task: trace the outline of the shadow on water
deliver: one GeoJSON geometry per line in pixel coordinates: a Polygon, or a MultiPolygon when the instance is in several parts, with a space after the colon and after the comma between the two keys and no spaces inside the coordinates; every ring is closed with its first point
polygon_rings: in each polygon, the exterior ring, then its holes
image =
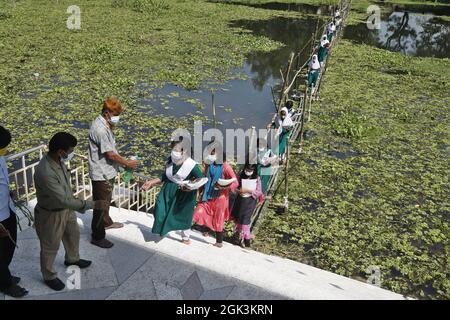
{"type": "Polygon", "coordinates": [[[443,20],[437,16],[441,16],[450,15],[450,7],[441,6],[436,7],[428,6],[390,6],[388,12],[381,15],[380,29],[368,30],[366,23],[347,26],[344,33],[344,38],[352,40],[358,43],[362,43],[412,56],[429,57],[446,58],[450,57],[450,22],[443,20]]]}

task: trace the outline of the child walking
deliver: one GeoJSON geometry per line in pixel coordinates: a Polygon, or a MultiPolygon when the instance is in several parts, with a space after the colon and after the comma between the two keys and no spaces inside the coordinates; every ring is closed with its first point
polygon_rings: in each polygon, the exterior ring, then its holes
{"type": "Polygon", "coordinates": [[[239,185],[236,198],[231,215],[235,223],[235,231],[236,235],[239,240],[239,245],[244,248],[251,248],[251,218],[259,200],[261,200],[262,195],[261,184],[261,180],[258,176],[257,169],[257,165],[247,163],[238,178],[239,185]],[[256,186],[253,188],[248,186],[256,186]]]}

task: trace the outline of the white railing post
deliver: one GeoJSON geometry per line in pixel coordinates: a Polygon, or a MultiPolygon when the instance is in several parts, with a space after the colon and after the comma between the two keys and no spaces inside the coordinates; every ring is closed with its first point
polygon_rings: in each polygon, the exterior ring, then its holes
{"type": "MultiPolygon", "coordinates": [[[[33,179],[35,172],[35,167],[43,157],[46,146],[42,145],[8,157],[5,159],[9,162],[14,161],[19,161],[19,168],[8,174],[15,185],[18,200],[25,199],[28,204],[35,194],[35,188],[30,188],[34,183],[33,179]],[[39,153],[39,159],[27,165],[27,157],[32,153],[39,153]],[[28,173],[31,173],[31,183],[28,182],[28,173]],[[21,174],[23,178],[23,182],[19,183],[19,177],[21,174]]],[[[155,205],[158,188],[153,188],[149,191],[145,191],[143,195],[140,194],[139,185],[141,181],[148,178],[138,173],[135,174],[135,179],[133,183],[125,183],[121,178],[121,172],[116,177],[112,192],[114,193],[114,188],[118,188],[116,191],[117,196],[116,203],[119,210],[128,202],[127,207],[129,211],[135,206],[137,211],[145,210],[146,212],[155,205]]],[[[75,185],[74,196],[81,196],[86,200],[92,197],[92,182],[88,177],[89,175],[86,167],[88,164],[86,156],[77,154],[75,158],[67,166],[71,176],[70,179],[75,185]],[[80,164],[73,162],[76,158],[80,158],[80,164]]]]}

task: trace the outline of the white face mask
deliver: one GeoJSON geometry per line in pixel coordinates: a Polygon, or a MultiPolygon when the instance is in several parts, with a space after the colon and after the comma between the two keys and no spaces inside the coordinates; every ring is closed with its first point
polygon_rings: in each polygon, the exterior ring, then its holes
{"type": "Polygon", "coordinates": [[[260,153],[261,152],[265,151],[265,148],[259,148],[260,153]]]}
{"type": "Polygon", "coordinates": [[[61,159],[66,163],[70,162],[73,158],[74,156],[74,152],[73,152],[69,154],[64,158],[61,159]]]}
{"type": "Polygon", "coordinates": [[[248,176],[252,176],[253,175],[253,171],[249,171],[245,170],[245,175],[248,176]]]}
{"type": "Polygon", "coordinates": [[[116,125],[117,125],[120,119],[120,116],[111,116],[110,120],[109,121],[111,124],[116,125]]]}
{"type": "Polygon", "coordinates": [[[171,153],[171,156],[172,162],[176,162],[180,161],[183,157],[182,152],[178,151],[174,151],[174,149],[171,153]]]}
{"type": "Polygon", "coordinates": [[[206,163],[212,163],[216,161],[217,160],[217,156],[215,155],[208,155],[205,160],[206,163]]]}

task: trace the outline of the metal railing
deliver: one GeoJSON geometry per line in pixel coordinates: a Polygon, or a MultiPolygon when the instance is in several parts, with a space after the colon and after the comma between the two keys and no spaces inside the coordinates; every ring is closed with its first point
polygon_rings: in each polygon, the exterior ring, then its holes
{"type": "MultiPolygon", "coordinates": [[[[6,158],[7,163],[12,167],[9,174],[10,180],[10,186],[16,200],[25,202],[27,204],[36,197],[36,191],[34,185],[34,178],[35,168],[46,152],[46,145],[41,145],[13,155],[6,158]]],[[[149,178],[139,173],[133,173],[133,177],[131,181],[127,182],[123,181],[121,172],[119,172],[114,181],[112,204],[121,209],[147,212],[155,206],[157,195],[159,191],[159,187],[154,187],[146,191],[140,190],[141,185],[149,178]]],[[[74,196],[80,199],[87,200],[92,199],[92,184],[89,176],[88,159],[85,155],[75,154],[75,157],[67,164],[71,177],[71,182],[74,192],[74,196]]]]}

